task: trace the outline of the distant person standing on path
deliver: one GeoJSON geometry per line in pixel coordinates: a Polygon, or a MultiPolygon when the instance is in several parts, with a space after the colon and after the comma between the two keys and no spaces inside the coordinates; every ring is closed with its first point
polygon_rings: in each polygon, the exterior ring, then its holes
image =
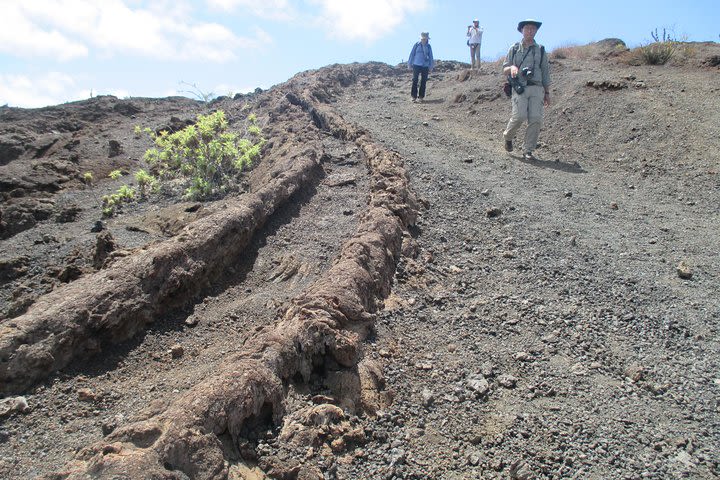
{"type": "Polygon", "coordinates": [[[479,25],[479,20],[474,18],[473,25],[468,26],[467,34],[468,40],[468,46],[470,47],[471,65],[471,69],[475,68],[480,69],[480,54],[483,30],[479,25]]]}
{"type": "Polygon", "coordinates": [[[503,73],[517,80],[517,87],[513,89],[511,101],[512,105],[512,112],[511,117],[503,134],[505,146],[505,150],[509,152],[513,150],[513,141],[520,126],[526,121],[528,125],[525,135],[523,149],[523,155],[526,160],[535,159],[533,152],[536,148],[543,118],[543,108],[550,105],[550,94],[549,87],[551,83],[548,58],[544,47],[535,42],[535,36],[542,23],[532,19],[519,22],[517,29],[523,36],[522,41],[515,44],[509,50],[503,65],[503,73]]]}
{"type": "Polygon", "coordinates": [[[423,102],[426,91],[426,84],[429,72],[433,71],[434,65],[434,61],[432,49],[429,43],[429,32],[421,32],[420,41],[416,42],[412,48],[408,61],[408,65],[413,71],[413,77],[411,90],[412,102],[418,101],[423,102]],[[419,81],[419,90],[418,87],[418,79],[419,81]]]}

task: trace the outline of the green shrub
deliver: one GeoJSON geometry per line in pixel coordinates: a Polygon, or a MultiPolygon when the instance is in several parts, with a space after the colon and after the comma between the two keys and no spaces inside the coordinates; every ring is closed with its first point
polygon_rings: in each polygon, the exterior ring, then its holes
{"type": "Polygon", "coordinates": [[[112,170],[108,175],[111,179],[115,180],[121,177],[122,176],[122,172],[119,170],[112,170]]]}
{"type": "Polygon", "coordinates": [[[114,215],[117,211],[121,209],[123,203],[129,202],[135,199],[136,195],[136,190],[128,185],[123,185],[116,191],[118,192],[108,195],[104,195],[102,198],[102,204],[103,206],[102,211],[104,216],[109,217],[114,215]]]}
{"type": "Polygon", "coordinates": [[[265,142],[254,114],[248,115],[246,130],[248,138],[244,138],[237,134],[228,131],[228,122],[223,111],[219,110],[207,115],[198,115],[196,123],[174,133],[163,131],[158,135],[153,135],[156,147],[146,151],[144,158],[150,164],[161,180],[179,178],[186,179],[188,186],[184,194],[192,199],[204,199],[237,189],[240,173],[257,159],[265,142]]]}
{"type": "Polygon", "coordinates": [[[155,192],[158,188],[158,179],[143,169],[142,169],[135,173],[135,178],[138,184],[140,191],[141,196],[146,196],[150,192],[155,192]]]}

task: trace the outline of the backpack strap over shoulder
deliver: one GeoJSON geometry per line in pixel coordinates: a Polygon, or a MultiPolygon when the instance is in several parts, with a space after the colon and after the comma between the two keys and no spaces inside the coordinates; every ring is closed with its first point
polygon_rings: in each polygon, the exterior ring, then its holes
{"type": "Polygon", "coordinates": [[[514,59],[516,54],[520,47],[520,42],[516,42],[512,47],[512,56],[511,63],[515,64],[514,63],[514,59]]]}

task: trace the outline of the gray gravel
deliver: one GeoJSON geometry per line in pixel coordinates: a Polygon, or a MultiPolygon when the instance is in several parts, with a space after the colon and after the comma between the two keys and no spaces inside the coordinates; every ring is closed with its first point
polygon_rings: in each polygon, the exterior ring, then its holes
{"type": "MultiPolygon", "coordinates": [[[[414,233],[419,255],[404,260],[398,268],[392,300],[379,319],[377,340],[368,346],[368,354],[384,360],[388,389],[395,393],[395,403],[369,424],[373,439],[364,449],[364,457],[338,469],[340,478],[715,478],[720,475],[719,354],[717,331],[720,312],[718,297],[718,181],[703,172],[707,165],[688,164],[675,174],[672,158],[657,158],[658,174],[648,174],[641,164],[605,158],[597,150],[586,156],[566,153],[598,140],[589,119],[572,132],[558,133],[567,84],[580,82],[569,69],[558,73],[557,106],[549,108],[540,161],[527,163],[502,151],[500,134],[510,108],[505,99],[482,100],[482,92],[493,90],[499,78],[491,74],[476,75],[463,84],[454,70],[431,75],[426,104],[410,104],[405,79],[372,83],[348,92],[336,105],[345,117],[367,128],[375,139],[405,157],[414,188],[427,204],[414,233]],[[479,100],[470,105],[453,103],[459,91],[479,100]],[[679,278],[678,263],[687,263],[692,278],[679,278]],[[684,180],[690,170],[696,181],[684,180]]],[[[606,95],[586,108],[611,110],[628,99],[606,95]]],[[[623,158],[641,158],[643,145],[628,144],[623,158]]],[[[635,119],[617,119],[619,131],[633,129],[635,119]]],[[[682,134],[682,121],[665,141],[682,134]]],[[[717,166],[718,155],[706,160],[717,166]]]]}

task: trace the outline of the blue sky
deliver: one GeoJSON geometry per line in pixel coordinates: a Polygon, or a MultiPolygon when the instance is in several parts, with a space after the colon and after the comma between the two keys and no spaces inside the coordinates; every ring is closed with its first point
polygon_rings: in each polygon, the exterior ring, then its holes
{"type": "Polygon", "coordinates": [[[519,19],[535,18],[544,22],[536,39],[550,49],[570,44],[583,44],[615,36],[634,46],[651,41],[650,31],[664,28],[675,37],[695,41],[720,41],[720,10],[715,1],[641,0],[605,0],[601,2],[549,1],[535,3],[411,0],[0,0],[3,24],[0,30],[0,105],[39,107],[108,94],[124,97],[166,97],[193,88],[180,82],[196,85],[201,92],[222,95],[269,87],[288,79],[296,73],[335,63],[381,61],[394,65],[405,60],[420,31],[429,31],[436,59],[469,61],[464,32],[474,17],[485,28],[481,53],[484,60],[497,60],[520,35],[515,29],[519,19]]]}

